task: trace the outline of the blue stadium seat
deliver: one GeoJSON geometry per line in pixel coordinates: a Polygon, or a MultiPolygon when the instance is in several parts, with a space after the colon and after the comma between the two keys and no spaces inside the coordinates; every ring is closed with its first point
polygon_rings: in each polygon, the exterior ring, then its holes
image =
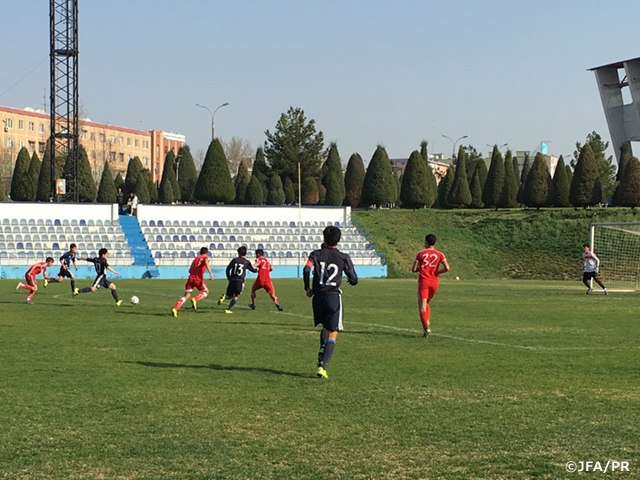
{"type": "Polygon", "coordinates": [[[187,258],[187,252],[183,250],[184,251],[180,251],[179,256],[181,258],[187,258]]]}
{"type": "Polygon", "coordinates": [[[210,243],[209,245],[209,249],[212,250],[216,250],[216,245],[214,243],[210,243]]]}
{"type": "Polygon", "coordinates": [[[235,242],[236,241],[236,237],[234,235],[230,235],[229,237],[229,241],[231,242],[235,242]]]}
{"type": "Polygon", "coordinates": [[[187,236],[185,235],[181,235],[180,240],[182,242],[187,242],[188,240],[187,236]]]}
{"type": "Polygon", "coordinates": [[[195,256],[196,256],[194,251],[192,250],[188,252],[188,258],[195,258],[195,256]]]}
{"type": "Polygon", "coordinates": [[[17,241],[15,249],[16,248],[18,250],[23,250],[24,248],[24,246],[22,242],[18,242],[17,241]]]}
{"type": "Polygon", "coordinates": [[[221,243],[219,243],[217,247],[217,250],[224,250],[224,245],[221,243]]]}
{"type": "Polygon", "coordinates": [[[295,228],[296,227],[296,223],[292,221],[289,224],[289,225],[291,228],[295,228]]]}
{"type": "Polygon", "coordinates": [[[180,238],[176,235],[175,234],[172,238],[172,241],[175,242],[179,242],[180,240],[180,238]]]}
{"type": "Polygon", "coordinates": [[[218,221],[213,221],[212,224],[212,226],[217,228],[217,227],[221,226],[220,225],[218,221]]]}
{"type": "Polygon", "coordinates": [[[249,221],[244,221],[243,226],[246,227],[250,227],[251,225],[249,221]]]}
{"type": "Polygon", "coordinates": [[[291,251],[287,251],[286,254],[286,258],[293,258],[293,253],[291,251]]]}
{"type": "Polygon", "coordinates": [[[148,223],[149,226],[152,227],[156,227],[156,224],[154,220],[150,220],[148,223]]]}
{"type": "Polygon", "coordinates": [[[155,254],[155,258],[161,259],[162,257],[162,253],[160,251],[156,251],[155,254]]]}
{"type": "Polygon", "coordinates": [[[196,237],[194,235],[190,235],[189,238],[189,240],[187,241],[192,242],[196,242],[196,237]]]}
{"type": "Polygon", "coordinates": [[[156,226],[159,227],[163,227],[165,226],[162,220],[159,220],[156,222],[156,226]]]}
{"type": "Polygon", "coordinates": [[[161,235],[157,235],[156,237],[156,241],[158,242],[162,242],[163,240],[163,236],[161,235]]]}
{"type": "Polygon", "coordinates": [[[224,228],[218,228],[216,232],[217,234],[222,235],[225,233],[223,229],[224,228]]]}

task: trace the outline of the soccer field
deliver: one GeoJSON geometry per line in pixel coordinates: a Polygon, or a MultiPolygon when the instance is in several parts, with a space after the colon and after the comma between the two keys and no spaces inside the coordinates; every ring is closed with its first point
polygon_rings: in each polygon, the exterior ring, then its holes
{"type": "Polygon", "coordinates": [[[214,300],[227,288],[224,280],[209,282],[211,294],[194,313],[184,306],[176,320],[169,313],[183,289],[183,280],[115,280],[124,305],[116,308],[108,291],[71,297],[68,283],[40,287],[32,305],[25,305],[25,291],[15,292],[15,281],[0,280],[0,478],[21,479],[348,479],[467,479],[574,478],[564,467],[570,461],[628,461],[630,472],[614,475],[621,478],[640,478],[640,324],[637,294],[585,295],[580,282],[457,281],[445,280],[432,304],[432,336],[423,340],[417,309],[415,280],[365,280],[355,287],[344,285],[345,331],[339,337],[327,380],[315,379],[318,332],[312,325],[310,300],[303,295],[302,280],[274,280],[284,312],[278,313],[266,294],[260,291],[255,312],[247,308],[249,296],[246,291],[231,316],[214,300]],[[141,298],[137,307],[127,303],[132,294],[141,298]]]}

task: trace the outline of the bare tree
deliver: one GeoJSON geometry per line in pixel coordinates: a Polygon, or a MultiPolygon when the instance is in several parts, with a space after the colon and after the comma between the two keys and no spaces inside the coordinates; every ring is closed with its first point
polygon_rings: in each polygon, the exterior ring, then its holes
{"type": "Polygon", "coordinates": [[[242,160],[248,168],[251,168],[254,158],[254,150],[250,142],[235,136],[229,141],[220,140],[222,144],[229,166],[230,171],[234,176],[242,160]]]}
{"type": "Polygon", "coordinates": [[[201,169],[206,155],[206,151],[204,149],[200,148],[195,152],[195,156],[193,157],[195,166],[197,171],[200,172],[201,169]]]}

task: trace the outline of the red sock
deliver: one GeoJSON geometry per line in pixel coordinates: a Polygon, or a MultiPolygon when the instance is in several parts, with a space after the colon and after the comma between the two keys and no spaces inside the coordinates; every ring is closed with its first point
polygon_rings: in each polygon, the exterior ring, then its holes
{"type": "Polygon", "coordinates": [[[35,292],[31,291],[31,294],[30,292],[27,298],[27,301],[30,301],[32,298],[35,292]]]}
{"type": "Polygon", "coordinates": [[[420,316],[423,327],[423,329],[425,329],[429,328],[430,324],[430,306],[428,303],[426,306],[426,310],[424,311],[420,311],[420,316]]]}
{"type": "Polygon", "coordinates": [[[174,307],[174,308],[176,311],[180,309],[182,305],[186,302],[186,298],[185,297],[181,297],[177,302],[174,307]]]}
{"type": "Polygon", "coordinates": [[[256,292],[254,291],[252,291],[251,294],[251,305],[255,305],[256,292]]]}
{"type": "Polygon", "coordinates": [[[198,302],[203,299],[207,297],[207,295],[208,295],[206,291],[202,291],[204,292],[201,292],[196,296],[194,300],[197,302],[198,302]]]}
{"type": "Polygon", "coordinates": [[[273,295],[272,298],[275,304],[278,305],[279,303],[277,296],[273,295]]]}

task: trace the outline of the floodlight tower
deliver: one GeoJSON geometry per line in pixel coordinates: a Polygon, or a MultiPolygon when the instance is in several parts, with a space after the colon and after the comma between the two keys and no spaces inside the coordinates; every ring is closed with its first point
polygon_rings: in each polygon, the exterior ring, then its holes
{"type": "Polygon", "coordinates": [[[51,171],[51,198],[60,200],[79,201],[78,168],[79,153],[78,144],[79,119],[78,66],[78,0],[50,0],[50,127],[51,171]],[[66,175],[66,193],[62,196],[57,195],[56,180],[56,160],[69,157],[72,168],[66,175]]]}

